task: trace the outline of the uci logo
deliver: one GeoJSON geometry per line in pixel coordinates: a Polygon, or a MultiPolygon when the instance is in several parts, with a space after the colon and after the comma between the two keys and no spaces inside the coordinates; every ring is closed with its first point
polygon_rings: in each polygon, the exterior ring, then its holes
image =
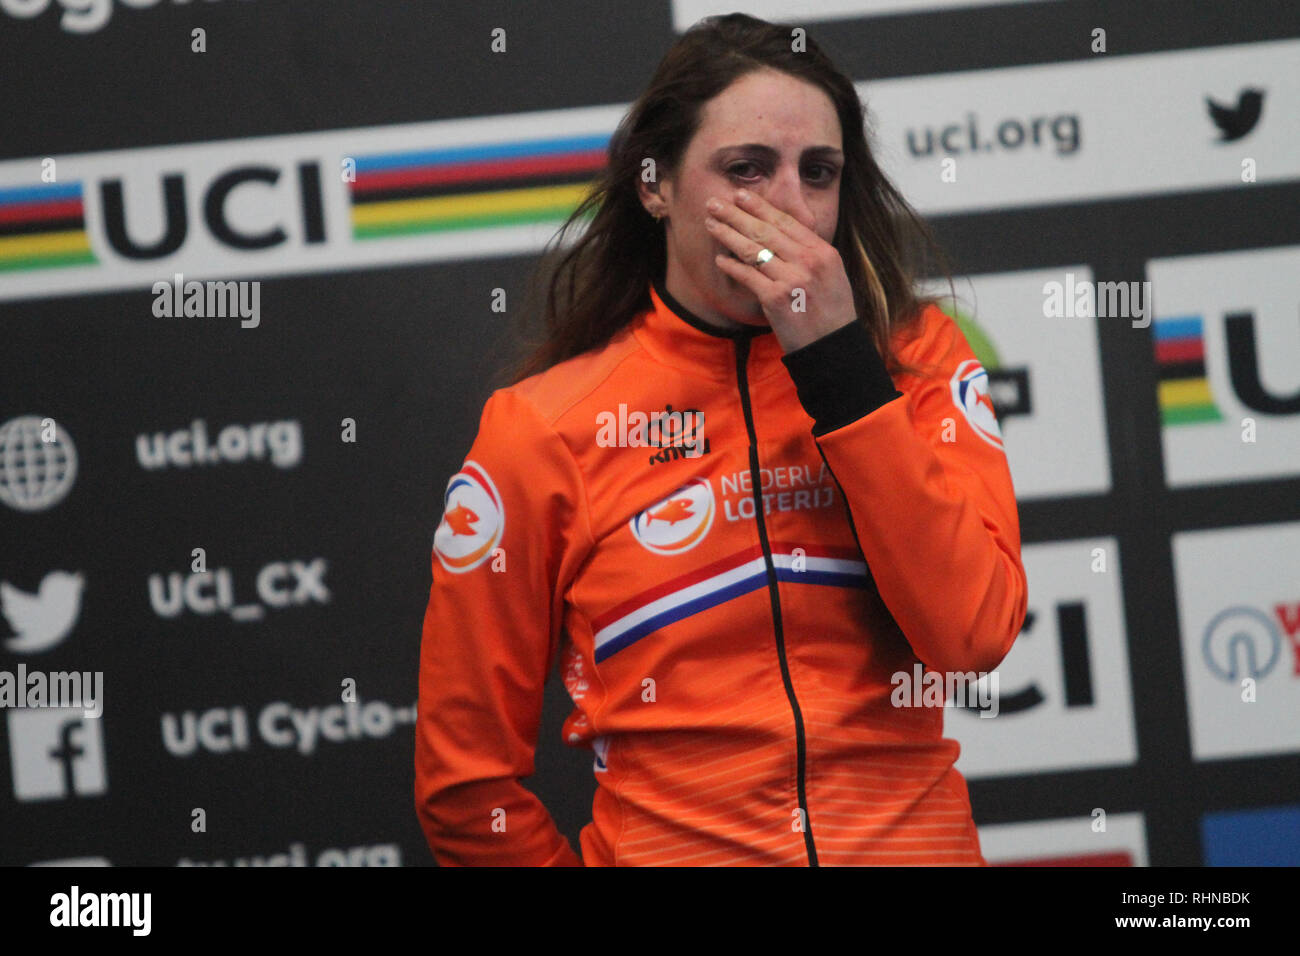
{"type": "Polygon", "coordinates": [[[504,524],[504,509],[499,493],[485,470],[475,462],[467,460],[460,471],[450,479],[444,498],[444,514],[434,536],[434,551],[444,568],[453,573],[463,573],[476,567],[492,554],[503,536],[504,524]]]}
{"type": "Polygon", "coordinates": [[[657,554],[675,554],[690,550],[704,538],[713,523],[716,507],[711,485],[706,479],[696,478],[663,499],[638,513],[629,523],[629,528],[636,539],[643,547],[657,554]]]}

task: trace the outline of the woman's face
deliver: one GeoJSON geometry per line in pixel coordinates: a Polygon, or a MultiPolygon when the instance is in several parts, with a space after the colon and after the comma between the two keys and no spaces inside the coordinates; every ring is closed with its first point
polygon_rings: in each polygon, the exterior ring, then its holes
{"type": "Polygon", "coordinates": [[[701,124],[685,152],[678,171],[660,176],[658,200],[643,182],[640,193],[648,211],[664,213],[667,247],[667,290],[701,319],[725,327],[769,324],[757,299],[744,285],[721,270],[713,257],[731,251],[704,226],[710,196],[731,201],[740,187],[760,195],[830,242],[836,231],[843,160],[841,129],[832,100],[821,88],[776,70],[764,69],[741,77],[702,107],[701,124]]]}

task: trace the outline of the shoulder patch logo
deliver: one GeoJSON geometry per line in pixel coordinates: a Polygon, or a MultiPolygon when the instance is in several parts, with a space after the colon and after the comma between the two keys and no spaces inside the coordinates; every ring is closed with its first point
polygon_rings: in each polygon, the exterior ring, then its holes
{"type": "Polygon", "coordinates": [[[464,573],[476,567],[490,556],[501,540],[504,529],[504,508],[500,495],[485,469],[471,460],[466,460],[461,470],[450,478],[444,497],[443,517],[434,534],[434,551],[443,567],[453,573],[464,573]]]}
{"type": "Polygon", "coordinates": [[[646,549],[658,554],[677,554],[691,549],[705,537],[713,523],[716,507],[711,485],[706,479],[696,478],[660,501],[644,509],[629,522],[629,527],[636,540],[646,549]]]}
{"type": "Polygon", "coordinates": [[[989,391],[988,374],[977,359],[968,359],[959,364],[950,381],[952,399],[955,405],[963,414],[975,432],[984,440],[998,449],[1005,451],[1000,430],[989,391]]]}

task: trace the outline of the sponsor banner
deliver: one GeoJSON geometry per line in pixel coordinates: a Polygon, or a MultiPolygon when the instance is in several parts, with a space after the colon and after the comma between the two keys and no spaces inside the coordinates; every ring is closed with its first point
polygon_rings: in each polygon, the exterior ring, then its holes
{"type": "Polygon", "coordinates": [[[1205,814],[1200,821],[1205,866],[1300,866],[1300,805],[1285,806],[1205,814]]]}
{"type": "Polygon", "coordinates": [[[1300,522],[1274,525],[1175,533],[1172,544],[1192,752],[1196,760],[1300,752],[1300,583],[1295,574],[1300,547],[1300,522]]]}
{"type": "Polygon", "coordinates": [[[607,143],[625,107],[597,107],[13,160],[0,163],[0,300],[114,289],[149,289],[155,294],[154,314],[174,322],[210,312],[209,303],[231,310],[231,291],[216,281],[538,252],[580,201],[595,173],[605,165],[607,143]]]}
{"type": "Polygon", "coordinates": [[[1140,813],[1099,814],[1095,810],[1091,816],[1008,824],[978,826],[982,854],[991,865],[1011,866],[1148,866],[1144,816],[1140,813]]]}
{"type": "Polygon", "coordinates": [[[1117,542],[1111,537],[1024,546],[1022,555],[1030,590],[1026,621],[1010,653],[998,667],[998,710],[994,719],[979,719],[977,709],[959,707],[945,713],[944,734],[962,744],[956,767],[967,779],[1133,764],[1137,756],[1117,542]]]}
{"type": "Polygon", "coordinates": [[[858,84],[858,91],[876,121],[878,161],[903,194],[924,214],[941,214],[1230,187],[1249,188],[1243,181],[1244,163],[1259,183],[1300,179],[1300,39],[1128,56],[1104,54],[1069,63],[959,72],[922,78],[910,77],[858,84]]]}
{"type": "Polygon", "coordinates": [[[1157,308],[1152,330],[1166,479],[1171,487],[1300,475],[1300,283],[1300,246],[1151,260],[1147,267],[1157,308]]]}
{"type": "MultiPolygon", "coordinates": [[[[939,11],[978,6],[1003,5],[1010,2],[1042,2],[1042,0],[803,0],[794,4],[784,0],[750,0],[743,5],[743,12],[758,18],[775,22],[793,22],[804,23],[939,11]]],[[[732,13],[741,7],[733,0],[672,0],[673,28],[682,33],[702,17],[732,13]]]]}
{"type": "MultiPolygon", "coordinates": [[[[170,316],[179,302],[183,317],[227,310],[257,291],[222,286],[243,278],[540,252],[605,163],[608,141],[628,104],[412,124],[13,160],[0,163],[0,300],[114,289],[149,288],[156,294],[155,314],[170,316]]],[[[874,114],[882,165],[921,212],[932,214],[1241,185],[1243,160],[1253,163],[1260,183],[1300,178],[1300,40],[1274,42],[872,82],[858,87],[874,114]],[[1140,90],[1151,109],[1132,109],[1133,91],[1140,90]]]]}
{"type": "Polygon", "coordinates": [[[1110,462],[1106,435],[1097,341],[1097,317],[1089,315],[1046,316],[1046,290],[1056,285],[1092,283],[1092,271],[1078,264],[1067,268],[983,275],[955,282],[957,301],[953,303],[946,282],[926,282],[923,292],[945,296],[944,309],[954,318],[988,375],[988,387],[1002,436],[1018,500],[1105,492],[1110,490],[1110,462]]]}

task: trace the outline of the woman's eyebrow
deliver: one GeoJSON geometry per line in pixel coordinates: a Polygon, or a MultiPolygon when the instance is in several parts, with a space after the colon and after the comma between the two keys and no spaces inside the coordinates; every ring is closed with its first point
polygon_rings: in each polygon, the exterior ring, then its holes
{"type": "MultiPolygon", "coordinates": [[[[722,147],[715,152],[715,156],[729,150],[738,150],[758,154],[769,160],[775,160],[779,158],[779,152],[768,145],[760,143],[748,143],[722,147]]],[[[806,148],[801,154],[802,158],[825,158],[844,159],[842,150],[826,145],[821,145],[806,148]]]]}

